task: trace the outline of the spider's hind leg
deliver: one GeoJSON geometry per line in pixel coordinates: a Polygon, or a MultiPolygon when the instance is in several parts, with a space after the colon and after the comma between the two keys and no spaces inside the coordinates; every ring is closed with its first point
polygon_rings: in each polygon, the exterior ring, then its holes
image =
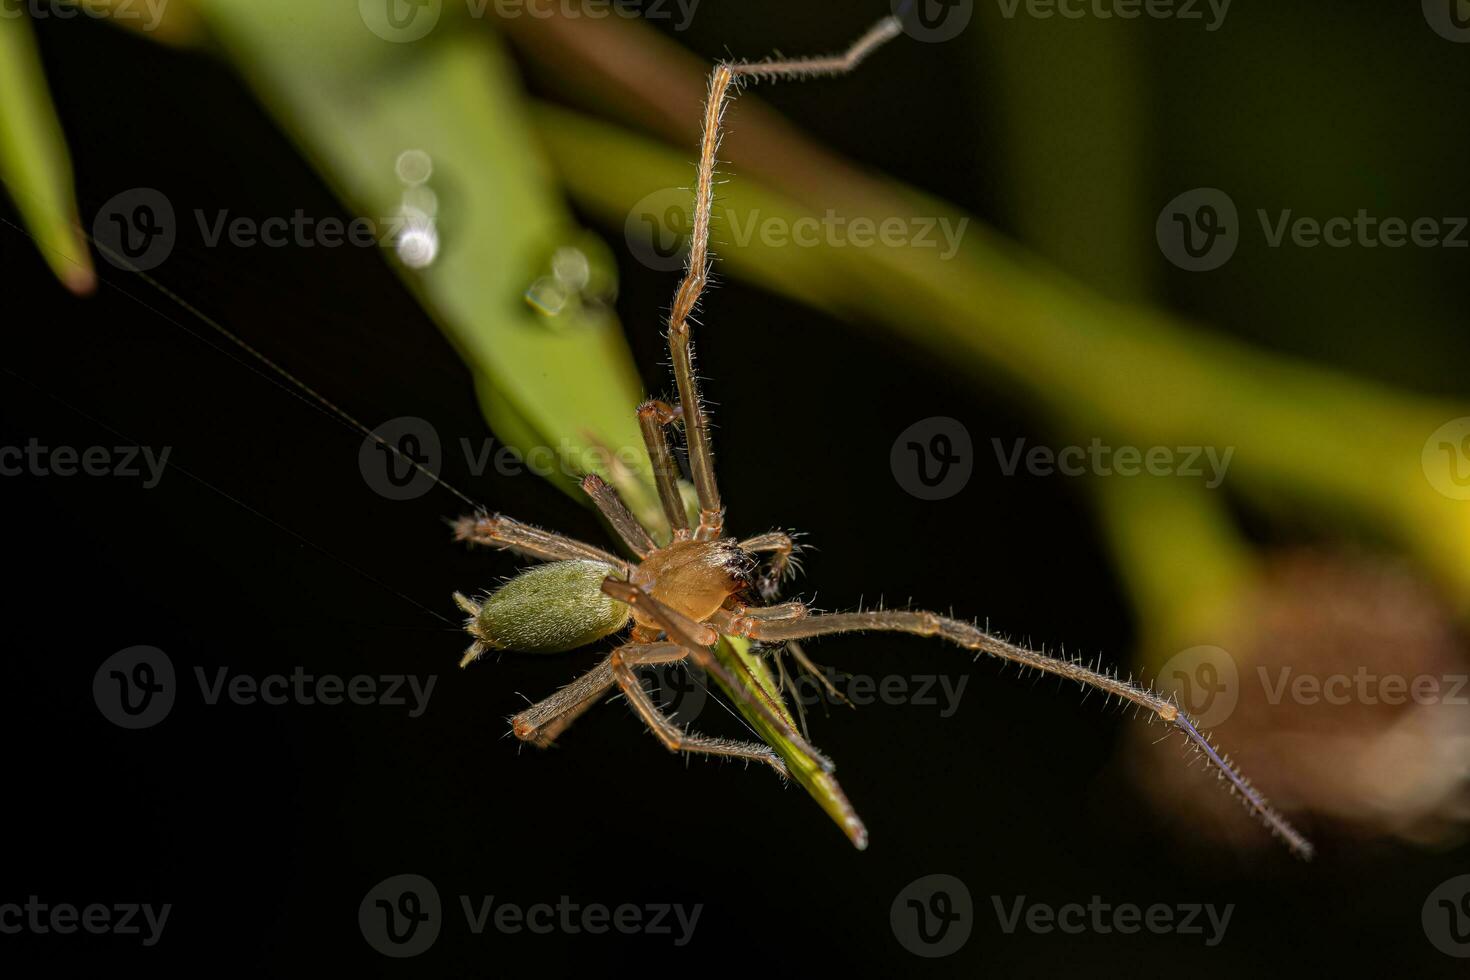
{"type": "Polygon", "coordinates": [[[825,773],[835,771],[835,764],[796,730],[786,716],[784,706],[777,703],[763,685],[742,666],[739,676],[724,665],[710,648],[719,638],[719,631],[706,624],[696,622],[664,604],[650,594],[629,583],[611,577],[603,581],[602,591],[629,606],[639,609],[694,660],[696,664],[718,680],[731,696],[751,709],[773,728],[800,753],[806,756],[825,773]]]}
{"type": "Polygon", "coordinates": [[[608,656],[598,663],[595,667],[549,697],[532,705],[512,718],[512,731],[517,738],[543,748],[547,747],[583,713],[603,698],[615,682],[612,666],[612,657],[608,656]]]}

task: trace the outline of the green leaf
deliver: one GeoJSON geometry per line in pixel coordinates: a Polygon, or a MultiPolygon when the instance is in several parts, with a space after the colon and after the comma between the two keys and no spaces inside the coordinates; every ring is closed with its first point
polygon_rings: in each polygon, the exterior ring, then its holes
{"type": "Polygon", "coordinates": [[[48,93],[29,19],[14,12],[0,18],[0,179],[6,186],[40,252],[60,282],[74,293],[87,294],[95,287],[95,271],[78,222],[71,165],[64,137],[48,93]]]}
{"type": "Polygon", "coordinates": [[[388,227],[402,220],[405,204],[418,202],[397,169],[402,153],[424,154],[433,170],[424,186],[434,192],[438,256],[424,268],[394,264],[472,367],[486,415],[498,436],[522,455],[548,447],[560,461],[552,482],[581,499],[576,482],[582,472],[602,470],[641,518],[655,521],[658,513],[649,465],[643,453],[618,453],[626,467],[605,471],[598,448],[642,447],[634,410],[644,394],[619,324],[595,290],[615,280],[611,255],[573,223],[528,126],[516,77],[493,31],[471,29],[447,6],[428,36],[401,44],[376,35],[359,15],[357,4],[303,4],[286,0],[200,0],[193,6],[241,73],[335,189],[358,213],[388,227]],[[552,263],[560,248],[587,265],[584,290],[555,281],[552,263]],[[549,304],[532,288],[549,282],[557,303],[549,304]]]}

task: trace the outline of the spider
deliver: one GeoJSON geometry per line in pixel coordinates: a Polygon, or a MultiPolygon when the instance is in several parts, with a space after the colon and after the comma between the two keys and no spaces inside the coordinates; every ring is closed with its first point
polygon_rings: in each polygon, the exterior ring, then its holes
{"type": "MultiPolygon", "coordinates": [[[[692,661],[826,773],[834,764],[794,728],[771,694],[751,676],[740,678],[712,652],[723,634],[777,647],[836,632],[885,631],[940,638],[971,650],[1098,689],[1142,709],[1177,729],[1217,767],[1233,793],[1298,855],[1309,857],[1313,847],[1264,798],[1173,702],[1109,673],[1012,644],[963,621],[926,611],[899,610],[817,613],[800,602],[776,602],[779,581],[793,571],[794,540],[786,533],[770,532],[743,539],[725,536],[725,510],[715,477],[708,417],[696,379],[690,321],[710,276],[708,245],[714,169],[724,109],[744,80],[843,75],[903,30],[897,16],[880,21],[840,56],[719,63],[712,73],[703,117],[689,256],[671,305],[667,334],[678,401],[647,400],[636,409],[667,527],[669,544],[659,545],[606,481],[592,473],[581,486],[635,559],[631,562],[600,548],[499,515],[481,511],[453,522],[457,540],[508,550],[541,562],[477,601],[456,592],[472,641],[460,664],[466,666],[491,650],[531,653],[561,653],[621,634],[617,646],[591,671],[510,719],[515,737],[542,747],[550,746],[576,718],[617,687],[652,733],[671,751],[758,761],[787,776],[787,765],[770,745],[703,736],[686,731],[668,717],[640,684],[638,667],[692,661]],[[697,521],[691,529],[669,436],[675,426],[683,429],[697,505],[697,521]]],[[[866,847],[867,834],[855,812],[846,813],[843,828],[858,848],[866,847]]]]}

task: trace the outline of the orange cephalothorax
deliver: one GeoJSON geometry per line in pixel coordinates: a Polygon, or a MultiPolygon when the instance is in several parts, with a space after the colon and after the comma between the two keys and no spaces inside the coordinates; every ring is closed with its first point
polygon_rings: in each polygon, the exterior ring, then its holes
{"type": "MultiPolygon", "coordinates": [[[[701,623],[719,609],[729,597],[747,589],[756,566],[755,558],[737,546],[734,538],[715,541],[676,541],[649,554],[632,572],[631,582],[671,608],[701,623]]],[[[641,625],[657,627],[655,623],[644,622],[639,610],[635,608],[634,615],[641,625]]]]}

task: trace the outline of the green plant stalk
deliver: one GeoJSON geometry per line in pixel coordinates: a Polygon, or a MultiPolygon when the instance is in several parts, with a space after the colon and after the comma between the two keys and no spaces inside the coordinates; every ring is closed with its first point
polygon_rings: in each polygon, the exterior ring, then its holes
{"type": "MultiPolygon", "coordinates": [[[[745,719],[765,742],[774,748],[786,764],[792,779],[802,786],[860,850],[867,847],[867,832],[860,822],[856,822],[851,805],[835,777],[824,772],[761,715],[748,707],[726,685],[720,684],[745,719]]],[[[763,660],[751,654],[749,641],[742,638],[724,636],[715,648],[716,657],[737,677],[744,677],[741,665],[753,675],[769,697],[769,703],[777,707],[784,720],[795,731],[798,723],[785,704],[775,681],[763,660]]]]}
{"type": "MultiPolygon", "coordinates": [[[[1102,294],[1120,300],[1143,301],[1158,292],[1157,255],[1140,244],[1152,240],[1143,186],[1153,154],[1135,94],[1142,85],[1139,35],[1117,22],[1086,20],[1058,25],[1032,21],[974,33],[982,62],[1001,79],[995,87],[1005,126],[1000,144],[1007,192],[1018,234],[1057,266],[1102,294]]],[[[1139,658],[1154,676],[1173,652],[1208,641],[1257,581],[1259,561],[1236,528],[1220,493],[1180,478],[1143,475],[1127,478],[1092,478],[1087,481],[1114,559],[1139,621],[1139,658]]],[[[1064,419],[1068,438],[1089,439],[1087,419],[1064,419]]]]}
{"type": "Polygon", "coordinates": [[[95,270],[79,226],[71,164],[62,131],[48,92],[29,18],[12,14],[0,18],[0,180],[7,186],[28,230],[52,272],[67,289],[80,295],[95,288],[95,270]]]}

